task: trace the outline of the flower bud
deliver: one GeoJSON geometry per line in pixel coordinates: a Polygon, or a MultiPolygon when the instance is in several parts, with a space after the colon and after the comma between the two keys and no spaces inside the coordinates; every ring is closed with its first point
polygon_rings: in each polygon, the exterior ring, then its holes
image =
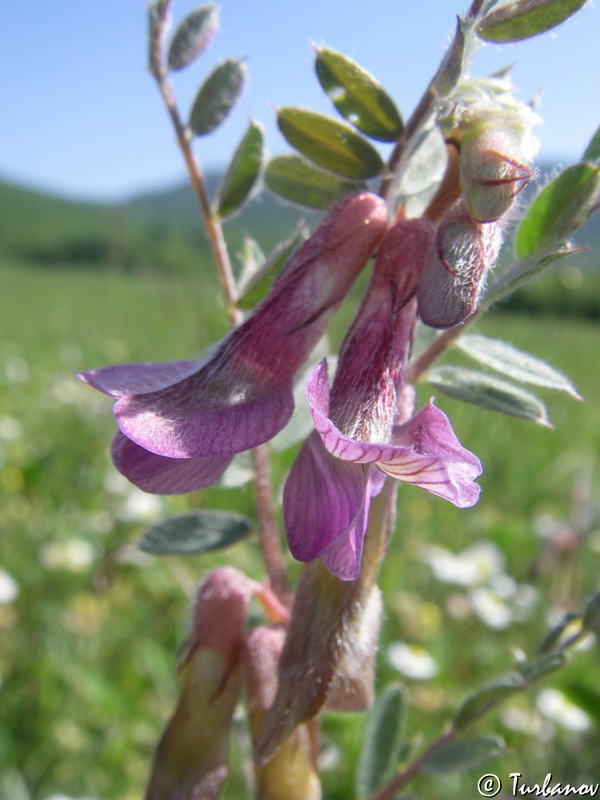
{"type": "Polygon", "coordinates": [[[229,729],[242,686],[241,660],[246,612],[250,595],[261,590],[258,585],[231,567],[222,567],[209,574],[198,591],[195,614],[191,634],[183,650],[180,666],[180,689],[177,705],[156,750],[145,800],[214,800],[227,773],[226,763],[229,729]]]}
{"type": "Polygon", "coordinates": [[[267,712],[256,743],[256,756],[259,763],[267,763],[298,727],[308,722],[323,709],[339,711],[365,711],[374,700],[374,672],[381,611],[381,595],[376,583],[380,563],[388,543],[394,520],[395,498],[395,485],[389,481],[372,503],[360,575],[353,581],[339,580],[319,558],[306,565],[299,580],[286,639],[279,661],[279,680],[276,695],[267,712]]]}
{"type": "Polygon", "coordinates": [[[515,198],[525,187],[534,174],[532,169],[522,162],[526,157],[518,129],[506,124],[492,124],[485,118],[465,133],[461,145],[460,168],[460,177],[465,203],[470,214],[477,222],[489,222],[497,220],[509,209],[515,198]]]}
{"type": "MultiPolygon", "coordinates": [[[[321,789],[315,765],[316,745],[308,725],[300,725],[266,764],[255,764],[256,800],[321,800],[321,789]]],[[[245,652],[245,671],[247,687],[249,717],[253,738],[256,743],[267,710],[272,706],[277,693],[279,661],[285,638],[285,632],[282,628],[261,626],[252,630],[247,636],[245,652]]]]}
{"type": "Polygon", "coordinates": [[[496,262],[502,242],[502,226],[499,222],[480,224],[471,217],[462,201],[458,201],[441,221],[436,238],[436,244],[423,275],[417,297],[419,316],[424,323],[435,328],[447,328],[460,323],[475,311],[488,271],[496,262]]]}

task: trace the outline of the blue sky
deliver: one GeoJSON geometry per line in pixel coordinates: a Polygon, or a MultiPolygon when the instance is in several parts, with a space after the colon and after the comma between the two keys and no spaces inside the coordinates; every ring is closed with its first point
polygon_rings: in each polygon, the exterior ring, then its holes
{"type": "MultiPolygon", "coordinates": [[[[141,191],[164,188],[185,179],[181,159],[153,82],[146,70],[146,24],[144,0],[24,0],[4,4],[0,34],[1,96],[4,117],[0,134],[0,177],[83,199],[121,199],[141,191]]],[[[350,55],[382,82],[407,118],[438,63],[454,27],[455,15],[467,9],[453,0],[323,0],[221,0],[221,31],[201,60],[174,81],[181,108],[186,112],[204,76],[224,57],[245,56],[250,72],[249,84],[236,110],[219,131],[199,141],[196,151],[206,170],[224,165],[235,148],[251,114],[265,124],[271,153],[288,150],[274,123],[273,105],[298,105],[333,113],[314,76],[311,40],[350,55]]],[[[472,68],[473,74],[485,74],[516,61],[513,76],[524,101],[543,90],[540,112],[546,124],[538,130],[542,143],[541,157],[575,161],[600,123],[599,91],[600,8],[590,3],[556,31],[518,44],[482,47],[472,68]]],[[[176,21],[199,3],[190,0],[174,0],[176,21]]]]}

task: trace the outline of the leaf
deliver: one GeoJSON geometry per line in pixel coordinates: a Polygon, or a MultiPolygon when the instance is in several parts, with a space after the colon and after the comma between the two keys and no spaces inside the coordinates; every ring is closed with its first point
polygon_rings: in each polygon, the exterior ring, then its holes
{"type": "Polygon", "coordinates": [[[598,128],[587,147],[584,154],[583,159],[585,161],[596,161],[600,159],[600,128],[598,128]]]}
{"type": "Polygon", "coordinates": [[[557,246],[556,250],[544,253],[542,258],[521,261],[517,261],[496,278],[486,291],[484,297],[486,306],[510,294],[527,282],[533,277],[549,266],[562,258],[584,252],[587,248],[576,248],[568,242],[564,242],[557,246]]]}
{"type": "Polygon", "coordinates": [[[443,366],[434,368],[427,373],[426,378],[432,385],[452,397],[497,412],[533,421],[546,427],[551,427],[544,404],[534,395],[509,382],[481,372],[460,367],[443,366]]]}
{"type": "Polygon", "coordinates": [[[459,771],[463,772],[488,760],[504,753],[506,749],[503,741],[494,737],[481,738],[465,740],[456,743],[450,744],[436,751],[421,767],[421,771],[427,774],[436,775],[459,771]]]}
{"type": "Polygon", "coordinates": [[[437,95],[448,95],[455,87],[458,83],[462,75],[465,61],[465,50],[467,38],[465,32],[471,27],[458,16],[456,31],[452,43],[432,81],[431,85],[437,95]]]}
{"type": "Polygon", "coordinates": [[[587,713],[590,717],[594,719],[597,725],[600,725],[600,693],[586,685],[581,683],[572,683],[565,685],[561,685],[561,690],[568,699],[587,713]]]}
{"type": "Polygon", "coordinates": [[[525,681],[529,684],[544,678],[548,675],[565,666],[567,659],[565,655],[561,653],[551,653],[544,656],[532,664],[526,666],[521,672],[525,681]]]}
{"type": "Polygon", "coordinates": [[[555,625],[550,630],[540,645],[540,652],[545,653],[557,650],[561,648],[562,643],[568,637],[569,633],[568,629],[575,625],[580,626],[581,622],[581,616],[575,612],[569,612],[555,625]]]}
{"type": "Polygon", "coordinates": [[[253,120],[249,124],[218,189],[215,200],[215,206],[220,217],[224,218],[230,216],[240,209],[249,197],[260,176],[263,164],[264,152],[264,130],[261,124],[253,120]]]}
{"type": "Polygon", "coordinates": [[[583,615],[583,626],[586,630],[593,631],[600,629],[600,592],[597,592],[589,601],[583,615]]]}
{"type": "Polygon", "coordinates": [[[527,258],[539,251],[559,244],[586,221],[600,186],[600,168],[586,163],[578,163],[566,169],[542,190],[533,201],[518,228],[515,241],[516,251],[519,258],[527,258]]]}
{"type": "Polygon", "coordinates": [[[184,18],[174,33],[168,50],[167,63],[170,70],[179,70],[187,66],[197,59],[208,46],[217,32],[219,23],[219,7],[215,4],[208,4],[197,8],[184,18]]]}
{"type": "Polygon", "coordinates": [[[259,268],[252,274],[244,285],[239,290],[239,296],[236,304],[239,309],[253,309],[268,293],[272,280],[282,269],[294,250],[307,238],[307,233],[305,228],[302,224],[292,237],[277,245],[259,268]]]}
{"type": "Polygon", "coordinates": [[[353,61],[341,53],[325,48],[317,48],[315,67],[319,81],[341,115],[366,135],[378,140],[389,142],[397,141],[403,133],[404,126],[400,115],[393,101],[374,77],[353,61]]]}
{"type": "Polygon", "coordinates": [[[438,126],[434,126],[421,134],[410,153],[410,157],[401,177],[400,184],[400,192],[405,195],[411,195],[419,193],[433,185],[436,189],[446,170],[448,157],[446,144],[438,126]]]}
{"type": "Polygon", "coordinates": [[[253,528],[253,524],[249,519],[237,514],[226,512],[203,510],[172,517],[149,528],[143,535],[139,543],[140,550],[157,555],[183,555],[196,554],[225,548],[248,535],[253,528]]]}
{"type": "Polygon", "coordinates": [[[519,41],[547,31],[559,25],[585,5],[586,0],[517,0],[501,6],[483,17],[477,28],[477,33],[479,37],[487,41],[499,43],[519,41]]]}
{"type": "Polygon", "coordinates": [[[266,258],[259,244],[250,236],[244,235],[242,242],[242,252],[237,254],[241,264],[241,270],[236,282],[236,288],[238,295],[243,294],[248,284],[264,266],[266,258]]]}
{"type": "Polygon", "coordinates": [[[395,683],[387,686],[377,699],[375,704],[368,716],[364,731],[362,747],[357,766],[355,778],[356,793],[359,798],[368,797],[393,776],[402,745],[403,725],[406,711],[407,700],[402,688],[395,683]]]}
{"type": "Polygon", "coordinates": [[[279,129],[289,143],[307,158],[325,169],[350,179],[369,179],[378,175],[384,170],[384,164],[377,150],[365,139],[348,126],[323,115],[308,110],[292,107],[286,107],[278,110],[277,120],[279,129]]]}
{"type": "Polygon", "coordinates": [[[266,169],[264,177],[267,187],[276,194],[290,201],[306,207],[327,210],[344,195],[359,192],[365,188],[365,184],[361,182],[348,181],[314,166],[299,155],[290,154],[276,157],[270,161],[266,169]]]}
{"type": "Polygon", "coordinates": [[[566,376],[543,361],[529,354],[523,352],[503,341],[476,334],[465,334],[457,339],[455,344],[461,350],[480,363],[502,374],[520,382],[565,392],[577,399],[582,399],[572,383],[566,376]]]}
{"type": "Polygon", "coordinates": [[[510,696],[526,688],[526,684],[521,675],[515,673],[504,676],[484,686],[468,697],[459,708],[455,716],[454,725],[457,730],[461,730],[480,718],[492,708],[510,696]]]}
{"type": "Polygon", "coordinates": [[[205,135],[211,132],[225,120],[244,88],[247,71],[245,64],[241,60],[227,59],[220,63],[208,77],[196,95],[190,114],[189,125],[194,135],[205,135]]]}

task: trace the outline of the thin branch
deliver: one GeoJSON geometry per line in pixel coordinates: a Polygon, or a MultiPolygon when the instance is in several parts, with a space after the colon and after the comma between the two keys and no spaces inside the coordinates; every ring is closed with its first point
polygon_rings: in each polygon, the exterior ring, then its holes
{"type": "Polygon", "coordinates": [[[410,364],[407,374],[407,381],[411,383],[417,382],[433,362],[437,360],[470,325],[480,316],[481,310],[479,309],[468,318],[462,322],[452,327],[445,330],[437,336],[424,352],[410,364]]]}
{"type": "Polygon", "coordinates": [[[267,445],[261,445],[251,450],[251,456],[254,474],[254,486],[257,515],[259,522],[259,541],[272,590],[286,606],[291,606],[291,592],[280,542],[279,527],[277,521],[273,496],[273,488],[268,449],[267,445]]]}
{"type": "MultiPolygon", "coordinates": [[[[154,6],[155,14],[151,24],[150,59],[150,71],[154,77],[174,128],[177,139],[201,213],[220,283],[229,323],[233,328],[242,321],[242,312],[236,307],[237,291],[228,252],[219,218],[213,212],[201,168],[192,150],[190,136],[177,107],[172,85],[163,64],[164,39],[170,15],[172,0],[164,0],[164,2],[154,6]]],[[[280,541],[267,448],[263,445],[251,451],[254,479],[255,500],[260,544],[271,587],[282,602],[289,604],[290,592],[280,541]]]]}

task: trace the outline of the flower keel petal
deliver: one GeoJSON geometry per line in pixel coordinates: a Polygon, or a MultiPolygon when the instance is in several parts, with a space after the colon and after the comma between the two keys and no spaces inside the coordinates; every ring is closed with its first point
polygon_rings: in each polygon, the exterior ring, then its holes
{"type": "Polygon", "coordinates": [[[164,495],[181,494],[198,490],[210,485],[218,479],[232,460],[233,456],[189,459],[177,459],[156,455],[139,446],[118,432],[113,439],[112,448],[113,463],[121,474],[145,492],[164,495]]]}
{"type": "Polygon", "coordinates": [[[364,470],[360,465],[344,463],[331,456],[324,447],[317,433],[313,432],[303,445],[287,480],[284,492],[283,503],[284,520],[291,552],[297,560],[307,562],[321,556],[337,538],[354,526],[363,510],[366,482],[364,470]]]}

